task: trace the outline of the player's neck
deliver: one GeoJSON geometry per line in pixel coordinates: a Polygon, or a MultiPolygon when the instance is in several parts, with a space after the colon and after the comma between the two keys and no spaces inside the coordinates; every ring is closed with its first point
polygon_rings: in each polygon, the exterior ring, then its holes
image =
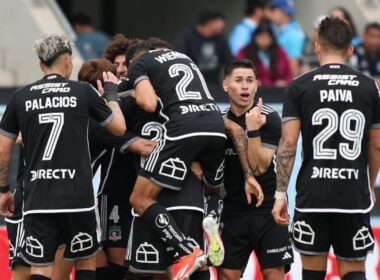
{"type": "Polygon", "coordinates": [[[67,73],[65,73],[65,71],[60,70],[62,69],[56,68],[46,68],[44,71],[44,75],[46,76],[54,74],[57,74],[61,76],[66,78],[67,77],[67,73]]]}
{"type": "Polygon", "coordinates": [[[346,64],[348,58],[340,56],[336,55],[326,55],[322,56],[322,54],[319,58],[320,64],[321,66],[329,64],[346,64]]]}
{"type": "Polygon", "coordinates": [[[231,111],[234,115],[239,117],[240,116],[245,113],[251,109],[254,103],[254,101],[252,101],[249,106],[243,107],[238,106],[233,104],[231,104],[231,111]]]}

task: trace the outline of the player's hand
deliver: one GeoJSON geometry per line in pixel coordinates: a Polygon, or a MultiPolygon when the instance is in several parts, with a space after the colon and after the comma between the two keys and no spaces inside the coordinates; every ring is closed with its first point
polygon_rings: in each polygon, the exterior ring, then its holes
{"type": "Polygon", "coordinates": [[[191,166],[191,169],[195,176],[200,180],[202,180],[203,172],[202,168],[199,162],[193,162],[191,166]]]}
{"type": "Polygon", "coordinates": [[[118,78],[111,72],[109,71],[104,71],[103,74],[103,79],[104,83],[109,82],[110,82],[117,85],[119,82],[118,78]]]}
{"type": "Polygon", "coordinates": [[[287,200],[285,199],[276,199],[272,210],[272,215],[274,219],[279,225],[283,225],[285,226],[289,224],[289,216],[287,206],[287,200]]]}
{"type": "Polygon", "coordinates": [[[10,217],[13,215],[14,209],[14,199],[13,194],[9,191],[6,193],[4,193],[0,194],[0,214],[6,217],[10,217]]]}
{"type": "Polygon", "coordinates": [[[97,81],[97,85],[98,91],[102,97],[104,95],[105,91],[102,83],[101,80],[98,79],[97,81]]]}
{"type": "Polygon", "coordinates": [[[157,143],[153,141],[141,138],[140,138],[134,142],[128,147],[128,151],[133,153],[138,154],[142,156],[147,157],[151,154],[155,147],[157,143]]]}
{"type": "Polygon", "coordinates": [[[261,205],[264,199],[264,195],[262,191],[262,189],[260,185],[256,180],[254,177],[247,177],[245,181],[245,191],[248,204],[250,204],[252,203],[252,199],[251,195],[255,195],[257,199],[256,207],[262,206],[261,205]]]}
{"type": "Polygon", "coordinates": [[[266,116],[261,113],[262,111],[262,104],[263,106],[262,98],[259,98],[258,104],[247,113],[246,114],[246,125],[248,130],[257,130],[261,128],[266,122],[266,116]]]}

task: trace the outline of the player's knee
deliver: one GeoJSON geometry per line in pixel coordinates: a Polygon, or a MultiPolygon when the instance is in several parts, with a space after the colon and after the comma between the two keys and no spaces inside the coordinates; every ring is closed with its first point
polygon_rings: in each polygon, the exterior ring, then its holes
{"type": "Polygon", "coordinates": [[[285,274],[285,270],[284,267],[277,267],[279,268],[275,268],[267,269],[263,270],[262,273],[264,280],[277,280],[284,279],[285,274]]]}
{"type": "Polygon", "coordinates": [[[310,270],[303,269],[302,272],[302,279],[307,280],[323,280],[325,279],[326,271],[310,270]]]}
{"type": "Polygon", "coordinates": [[[366,277],[364,272],[360,271],[352,271],[354,272],[350,272],[346,274],[342,277],[342,280],[366,280],[366,277]]]}
{"type": "Polygon", "coordinates": [[[218,269],[218,280],[239,280],[241,276],[241,272],[240,270],[222,269],[218,269]]]}

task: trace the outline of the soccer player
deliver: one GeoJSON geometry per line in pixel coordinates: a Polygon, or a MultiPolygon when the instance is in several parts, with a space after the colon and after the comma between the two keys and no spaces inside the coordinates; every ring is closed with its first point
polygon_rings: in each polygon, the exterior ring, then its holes
{"type": "MultiPolygon", "coordinates": [[[[223,121],[218,107],[214,104],[213,99],[198,68],[186,55],[167,49],[152,50],[146,49],[136,49],[136,53],[141,53],[140,57],[133,61],[128,70],[128,76],[135,89],[136,103],[147,112],[155,112],[160,106],[160,113],[165,119],[164,130],[164,139],[159,142],[140,172],[130,199],[132,205],[136,211],[153,229],[167,245],[174,248],[178,254],[179,258],[172,268],[172,279],[181,279],[188,278],[195,270],[206,262],[206,257],[201,249],[192,247],[179,228],[168,211],[157,202],[157,197],[163,188],[168,188],[174,190],[180,190],[192,162],[199,161],[203,170],[203,181],[208,192],[214,193],[221,185],[223,181],[223,166],[225,137],[223,121]]],[[[224,249],[219,236],[217,212],[213,217],[207,216],[203,223],[209,244],[208,255],[213,265],[220,265],[223,259],[224,249]]],[[[218,207],[219,195],[207,195],[210,208],[214,209],[218,207]]]]}
{"type": "Polygon", "coordinates": [[[352,30],[346,23],[337,18],[326,17],[319,25],[318,39],[316,43],[316,51],[321,66],[295,79],[287,88],[284,97],[282,135],[277,154],[277,181],[276,200],[272,212],[276,222],[282,225],[288,225],[289,219],[287,208],[286,194],[295,159],[297,141],[301,131],[302,135],[303,161],[296,183],[297,196],[292,228],[292,237],[295,249],[301,253],[303,272],[303,279],[321,280],[325,278],[328,252],[332,246],[337,257],[339,276],[345,280],[358,280],[365,279],[365,262],[367,254],[373,250],[374,242],[369,213],[374,204],[374,186],[380,164],[380,104],[379,91],[373,79],[344,65],[353,51],[351,46],[352,30]]]}
{"type": "Polygon", "coordinates": [[[115,135],[123,135],[126,129],[125,122],[117,101],[116,77],[109,73],[103,73],[106,82],[105,102],[94,88],[87,83],[70,81],[69,78],[73,68],[71,43],[65,36],[55,35],[48,35],[35,42],[35,49],[40,62],[40,67],[45,76],[39,80],[18,90],[12,97],[8,104],[0,125],[0,193],[0,213],[9,217],[14,208],[12,195],[9,191],[8,180],[8,166],[11,149],[20,130],[25,148],[24,199],[23,214],[24,212],[25,245],[20,256],[31,265],[31,280],[51,279],[52,265],[60,240],[63,240],[66,246],[64,257],[74,262],[76,269],[76,279],[95,279],[95,255],[99,248],[96,230],[95,203],[93,194],[90,158],[88,148],[87,132],[89,119],[93,118],[115,135]]]}
{"type": "Polygon", "coordinates": [[[224,185],[226,192],[222,217],[223,228],[222,237],[226,252],[224,261],[218,270],[218,279],[227,280],[240,279],[247,262],[252,251],[256,254],[265,280],[284,279],[285,272],[289,271],[293,258],[292,250],[287,229],[276,224],[271,214],[274,201],[274,196],[276,185],[275,169],[273,161],[281,134],[281,122],[277,112],[262,103],[261,98],[255,103],[255,95],[257,88],[254,65],[250,60],[241,59],[232,61],[225,69],[225,78],[223,82],[223,86],[228,95],[231,107],[226,114],[227,119],[238,124],[241,129],[241,138],[237,135],[229,136],[226,146],[225,165],[225,180],[224,185]],[[264,192],[264,199],[261,203],[256,199],[252,199],[250,193],[247,193],[245,187],[247,177],[254,176],[264,192]],[[249,169],[241,167],[237,148],[242,146],[245,151],[245,157],[249,164],[249,169]],[[247,137],[243,134],[247,129],[247,137]]]}
{"type": "MultiPolygon", "coordinates": [[[[101,242],[102,250],[97,255],[97,263],[96,278],[100,280],[103,279],[111,279],[120,280],[125,278],[128,268],[124,265],[129,234],[132,218],[129,198],[136,178],[134,162],[134,156],[130,153],[125,153],[130,149],[148,155],[153,149],[156,143],[150,143],[151,141],[139,138],[128,130],[124,136],[118,137],[112,135],[98,123],[91,120],[89,130],[89,139],[91,156],[93,169],[94,174],[100,165],[101,167],[100,184],[97,195],[98,201],[98,208],[100,215],[101,242]]],[[[116,68],[111,62],[105,59],[96,59],[85,62],[78,73],[78,80],[88,82],[93,86],[98,88],[100,93],[103,94],[103,87],[104,83],[102,73],[109,71],[116,74],[116,68]]]]}
{"type": "Polygon", "coordinates": [[[115,66],[118,79],[125,79],[127,74],[127,69],[125,61],[125,54],[127,49],[129,45],[129,40],[122,34],[118,34],[113,37],[111,42],[107,45],[104,54],[104,58],[110,61],[115,66]]]}

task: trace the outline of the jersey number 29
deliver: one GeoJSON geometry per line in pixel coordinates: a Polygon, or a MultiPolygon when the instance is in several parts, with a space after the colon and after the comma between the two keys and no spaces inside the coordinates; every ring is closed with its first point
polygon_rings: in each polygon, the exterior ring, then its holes
{"type": "Polygon", "coordinates": [[[362,141],[365,124],[365,118],[362,112],[354,109],[349,109],[343,112],[339,118],[338,114],[333,110],[329,108],[322,108],[315,112],[312,117],[312,125],[322,125],[322,120],[327,120],[327,126],[313,138],[313,151],[314,159],[329,159],[333,160],[337,159],[337,149],[329,148],[324,147],[325,142],[337,132],[338,130],[342,137],[351,142],[351,146],[349,143],[339,143],[339,154],[344,158],[348,160],[355,160],[360,156],[362,147],[361,143],[362,141]]]}

